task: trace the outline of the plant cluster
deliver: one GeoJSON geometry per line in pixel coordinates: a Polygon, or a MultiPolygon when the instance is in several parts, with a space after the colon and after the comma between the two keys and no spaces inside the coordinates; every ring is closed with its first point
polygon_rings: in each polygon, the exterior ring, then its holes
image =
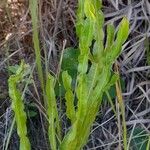
{"type": "MultiPolygon", "coordinates": [[[[32,20],[33,30],[33,39],[36,57],[36,61],[39,78],[41,83],[41,87],[43,92],[43,97],[47,115],[48,121],[48,134],[50,145],[52,150],[60,149],[61,150],[81,150],[86,143],[90,133],[90,130],[94,121],[102,101],[103,94],[115,83],[118,77],[114,72],[112,75],[112,66],[115,61],[119,55],[121,51],[123,43],[125,42],[128,36],[129,24],[127,19],[123,18],[116,32],[114,25],[110,23],[107,27],[107,34],[105,35],[103,30],[104,24],[104,16],[101,10],[102,2],[98,0],[79,0],[78,5],[76,25],[76,31],[79,41],[79,48],[78,65],[75,86],[73,86],[73,77],[70,75],[68,70],[62,70],[61,74],[62,80],[62,84],[65,90],[65,94],[64,98],[66,106],[66,117],[70,120],[71,124],[70,128],[66,135],[62,139],[61,134],[60,120],[57,105],[57,98],[55,88],[57,80],[57,77],[49,73],[47,66],[47,60],[45,57],[45,65],[47,70],[43,71],[41,59],[39,42],[38,33],[38,1],[34,1],[30,0],[30,7],[32,20]],[[104,42],[104,36],[106,36],[106,42],[104,42]]],[[[17,83],[23,79],[25,70],[22,63],[16,74],[10,77],[9,82],[9,93],[12,100],[12,109],[14,110],[18,133],[20,140],[20,149],[29,150],[31,146],[27,137],[26,116],[24,109],[24,104],[22,100],[20,91],[18,91],[17,87],[17,83]]]]}

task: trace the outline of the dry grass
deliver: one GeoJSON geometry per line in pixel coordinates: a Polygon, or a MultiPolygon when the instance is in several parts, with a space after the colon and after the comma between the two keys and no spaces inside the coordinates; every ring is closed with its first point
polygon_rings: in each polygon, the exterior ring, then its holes
{"type": "MultiPolygon", "coordinates": [[[[103,10],[106,20],[105,25],[112,22],[117,26],[122,16],[126,15],[130,21],[130,36],[127,41],[117,62],[121,76],[125,83],[125,89],[123,89],[123,98],[126,110],[126,122],[128,130],[128,133],[132,132],[135,128],[139,127],[145,130],[150,135],[150,83],[149,79],[150,67],[146,60],[149,58],[147,54],[146,39],[148,39],[148,43],[150,43],[150,3],[146,0],[105,0],[103,10]]],[[[23,58],[32,65],[34,65],[34,54],[32,42],[32,34],[31,21],[29,13],[28,2],[27,0],[22,0],[19,2],[16,0],[10,0],[6,5],[1,3],[0,6],[0,149],[2,149],[4,141],[7,138],[12,121],[12,112],[10,108],[9,98],[7,92],[8,65],[17,64],[23,58]]],[[[40,37],[43,57],[46,51],[46,53],[49,59],[49,67],[55,72],[58,65],[59,55],[62,49],[64,40],[67,39],[67,46],[76,46],[77,42],[74,30],[75,19],[76,1],[72,0],[53,0],[49,1],[45,0],[41,0],[39,5],[40,9],[39,16],[40,14],[40,37]]],[[[121,138],[123,133],[120,129],[121,123],[119,105],[116,98],[115,104],[117,115],[117,120],[111,108],[107,101],[103,103],[93,127],[88,143],[84,148],[90,150],[99,149],[97,150],[106,149],[119,149],[118,144],[122,144],[121,138]]],[[[36,118],[28,120],[31,127],[30,134],[32,137],[32,141],[33,149],[40,149],[44,150],[48,149],[45,140],[43,132],[39,133],[43,127],[41,118],[43,118],[45,111],[40,102],[40,94],[37,92],[39,88],[35,86],[27,91],[27,103],[30,100],[35,103],[40,113],[36,118]]],[[[10,143],[10,145],[14,150],[18,145],[18,138],[15,131],[13,131],[10,143]]],[[[67,131],[68,126],[65,122],[65,115],[62,113],[64,132],[67,131]]],[[[34,82],[38,82],[35,77],[34,82]]],[[[132,138],[132,134],[128,137],[132,138]]]]}

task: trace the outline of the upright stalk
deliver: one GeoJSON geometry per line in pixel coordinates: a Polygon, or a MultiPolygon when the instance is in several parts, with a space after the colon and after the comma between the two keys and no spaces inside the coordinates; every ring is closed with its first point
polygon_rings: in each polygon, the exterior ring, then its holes
{"type": "MultiPolygon", "coordinates": [[[[112,65],[120,53],[121,51],[122,45],[125,41],[128,35],[129,24],[126,18],[123,19],[120,25],[115,40],[115,31],[113,25],[109,25],[107,29],[107,41],[105,46],[104,43],[104,35],[103,30],[104,16],[100,9],[102,5],[100,0],[79,0],[78,3],[79,4],[77,14],[76,30],[79,40],[79,44],[80,54],[78,59],[79,65],[78,63],[78,68],[77,85],[74,92],[75,97],[73,97],[78,99],[77,108],[74,112],[76,113],[68,118],[71,119],[72,125],[69,131],[65,136],[60,146],[60,150],[67,150],[65,149],[74,150],[79,150],[83,148],[87,141],[88,137],[90,133],[90,130],[94,121],[100,105],[102,100],[103,93],[109,89],[115,83],[114,76],[111,75],[111,71],[112,65]],[[73,116],[75,116],[73,120],[73,116]]],[[[67,78],[70,80],[71,77],[67,74],[67,78]]],[[[67,84],[67,81],[64,81],[64,84],[67,84]]],[[[72,107],[72,104],[66,107],[72,107]]],[[[65,92],[68,92],[67,87],[65,92]]],[[[73,98],[70,99],[73,101],[73,98]]]]}
{"type": "Polygon", "coordinates": [[[31,15],[32,24],[33,34],[33,41],[35,53],[36,60],[36,64],[38,73],[39,81],[40,79],[41,86],[43,93],[43,97],[45,94],[44,80],[43,73],[42,65],[41,54],[40,47],[39,36],[39,32],[38,17],[38,0],[29,0],[29,3],[31,15]]]}
{"type": "Polygon", "coordinates": [[[18,69],[15,75],[11,75],[8,81],[9,85],[9,95],[12,101],[12,108],[14,112],[15,120],[17,127],[17,132],[19,136],[20,140],[20,150],[30,150],[31,148],[29,140],[27,134],[27,128],[26,124],[27,120],[26,112],[24,110],[24,105],[22,96],[21,92],[17,87],[19,82],[22,82],[27,72],[28,66],[22,62],[20,67],[18,69]]]}

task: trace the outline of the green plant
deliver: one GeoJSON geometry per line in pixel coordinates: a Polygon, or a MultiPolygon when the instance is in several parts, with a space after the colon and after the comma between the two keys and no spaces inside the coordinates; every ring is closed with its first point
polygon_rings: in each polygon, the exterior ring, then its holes
{"type": "Polygon", "coordinates": [[[147,150],[147,149],[149,146],[149,134],[143,129],[137,127],[137,128],[134,129],[131,141],[130,147],[134,150],[147,150]]]}
{"type": "Polygon", "coordinates": [[[149,138],[146,148],[146,150],[149,150],[150,148],[150,135],[149,138]]]}
{"type": "MultiPolygon", "coordinates": [[[[45,95],[45,88],[44,84],[45,85],[43,72],[42,65],[41,54],[40,49],[39,34],[38,25],[39,27],[38,20],[38,0],[34,1],[33,0],[29,0],[29,4],[31,15],[32,24],[33,34],[33,41],[35,53],[36,63],[38,75],[41,85],[41,88],[43,92],[43,95],[45,95]]],[[[46,102],[45,103],[46,105],[46,102]]]]}
{"type": "Polygon", "coordinates": [[[8,81],[9,87],[9,95],[12,101],[12,105],[11,106],[14,112],[15,119],[17,127],[17,132],[19,136],[20,140],[20,150],[30,150],[30,144],[29,140],[27,136],[27,129],[26,124],[27,118],[26,114],[24,110],[24,105],[22,96],[21,92],[18,88],[18,83],[23,81],[24,77],[30,72],[28,72],[29,66],[27,65],[22,61],[20,66],[17,70],[15,75],[11,75],[8,81]]]}
{"type": "MultiPolygon", "coordinates": [[[[36,62],[38,73],[39,79],[41,83],[41,88],[43,92],[44,102],[46,108],[46,112],[48,120],[48,134],[50,145],[52,150],[60,149],[61,150],[79,150],[83,148],[87,141],[92,125],[94,121],[100,105],[101,105],[103,94],[109,90],[111,86],[115,83],[118,78],[118,75],[114,73],[112,75],[112,66],[115,61],[119,55],[121,51],[122,45],[128,37],[129,24],[127,19],[123,18],[115,36],[115,27],[111,24],[107,26],[107,33],[106,44],[104,44],[104,31],[103,33],[104,16],[101,10],[102,2],[98,0],[78,0],[78,6],[76,28],[76,32],[79,39],[79,54],[75,53],[79,60],[73,59],[75,62],[75,68],[77,65],[77,69],[72,69],[62,60],[62,72],[60,73],[61,77],[61,83],[64,88],[65,92],[64,96],[66,107],[66,115],[70,121],[71,126],[68,132],[64,137],[62,141],[61,137],[61,133],[60,122],[57,105],[56,99],[57,99],[56,85],[59,75],[54,76],[49,73],[47,69],[44,71],[41,60],[40,47],[38,35],[38,1],[34,1],[34,2],[30,0],[30,7],[32,20],[33,30],[33,39],[35,51],[36,58],[36,62]],[[63,66],[68,66],[66,68],[63,66]]],[[[22,81],[25,74],[24,73],[24,66],[22,63],[18,70],[16,76],[11,76],[9,80],[10,96],[13,100],[13,109],[15,113],[16,117],[15,118],[18,125],[17,128],[19,136],[21,140],[20,149],[25,148],[29,148],[29,141],[26,135],[27,135],[25,123],[26,121],[26,114],[24,111],[24,106],[21,100],[21,95],[17,89],[15,84],[19,81],[22,81]],[[21,117],[19,121],[17,120],[19,116],[18,110],[22,111],[23,117],[21,117]],[[16,92],[17,90],[17,101],[11,91],[16,92]],[[20,128],[20,125],[24,122],[23,128],[20,128]],[[19,110],[16,106],[21,106],[19,110]],[[20,130],[25,134],[20,134],[20,130]],[[23,139],[25,139],[26,143],[23,143],[23,139]],[[16,87],[12,90],[12,86],[16,87]]],[[[126,139],[124,143],[126,150],[126,139]]]]}
{"type": "Polygon", "coordinates": [[[48,104],[47,108],[48,124],[49,122],[48,133],[49,139],[51,147],[51,149],[55,150],[57,149],[57,145],[56,136],[59,142],[61,139],[61,135],[59,121],[57,106],[55,93],[54,89],[55,83],[55,78],[51,75],[49,73],[46,83],[46,90],[47,106],[48,104]]]}
{"type": "Polygon", "coordinates": [[[77,74],[78,62],[79,51],[80,50],[70,47],[68,48],[67,48],[64,50],[62,58],[61,71],[60,73],[58,82],[56,83],[55,90],[56,96],[60,96],[64,97],[65,93],[65,91],[62,80],[62,72],[64,71],[68,71],[68,72],[72,79],[72,84],[74,89],[76,81],[77,74]]]}
{"type": "Polygon", "coordinates": [[[76,28],[77,34],[79,38],[79,47],[80,53],[78,61],[79,62],[78,66],[77,85],[73,92],[70,85],[71,83],[71,76],[64,71],[64,86],[66,83],[66,102],[67,110],[67,116],[72,121],[72,125],[69,131],[65,136],[59,148],[62,150],[70,149],[71,150],[77,150],[82,148],[86,142],[89,135],[90,129],[94,121],[100,105],[102,100],[103,93],[109,89],[116,81],[116,75],[111,76],[111,69],[112,65],[120,53],[122,45],[125,41],[128,36],[129,24],[126,18],[121,21],[115,40],[115,30],[113,25],[108,25],[107,30],[107,39],[105,47],[104,44],[104,37],[103,28],[104,16],[100,10],[101,4],[98,0],[79,0],[76,28]],[[73,102],[76,95],[78,102],[76,111],[73,102]],[[74,109],[68,109],[73,107],[74,109]]]}

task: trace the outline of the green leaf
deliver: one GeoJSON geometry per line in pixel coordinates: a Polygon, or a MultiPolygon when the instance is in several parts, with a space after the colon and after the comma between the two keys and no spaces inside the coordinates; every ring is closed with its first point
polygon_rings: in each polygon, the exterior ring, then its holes
{"type": "Polygon", "coordinates": [[[37,115],[37,112],[32,110],[29,110],[28,112],[28,116],[29,118],[34,117],[38,116],[37,115]]]}
{"type": "Polygon", "coordinates": [[[105,50],[109,50],[109,48],[110,48],[114,41],[114,36],[115,30],[113,25],[109,24],[107,27],[107,38],[106,43],[105,50]]]}
{"type": "Polygon", "coordinates": [[[96,12],[95,13],[95,8],[92,1],[90,0],[85,0],[84,7],[84,11],[86,16],[90,18],[92,20],[96,20],[95,14],[96,12]]]}
{"type": "Polygon", "coordinates": [[[147,145],[149,138],[149,137],[145,130],[144,130],[140,128],[135,128],[133,132],[133,138],[132,136],[131,144],[132,150],[146,150],[147,145]]]}
{"type": "Polygon", "coordinates": [[[65,48],[63,56],[61,69],[64,71],[68,71],[68,72],[74,80],[75,77],[76,79],[78,64],[78,59],[79,53],[80,53],[78,49],[75,49],[71,47],[66,49],[65,48]]]}
{"type": "Polygon", "coordinates": [[[59,120],[57,107],[56,98],[55,94],[54,87],[55,78],[50,74],[48,74],[46,82],[46,93],[47,107],[47,111],[46,111],[48,118],[49,125],[48,128],[48,134],[51,147],[51,149],[55,150],[57,149],[57,145],[56,136],[57,134],[60,139],[60,131],[59,120]]]}
{"type": "Polygon", "coordinates": [[[102,6],[102,1],[98,0],[96,0],[95,2],[94,0],[94,5],[96,10],[96,14],[98,9],[99,11],[102,6]]]}
{"type": "Polygon", "coordinates": [[[84,0],[80,0],[82,1],[78,1],[79,5],[78,4],[77,17],[78,22],[76,24],[76,33],[78,36],[78,37],[82,36],[83,27],[84,17],[85,17],[84,10],[84,0]]]}
{"type": "Polygon", "coordinates": [[[128,22],[127,18],[124,17],[121,22],[119,26],[118,32],[117,35],[116,42],[118,45],[122,45],[126,40],[128,36],[129,32],[129,20],[128,22]]]}
{"type": "MultiPolygon", "coordinates": [[[[115,100],[116,96],[116,88],[114,84],[115,84],[115,83],[119,78],[119,77],[116,73],[113,78],[114,79],[111,79],[109,86],[106,87],[106,89],[107,89],[110,96],[112,100],[115,100]]],[[[120,80],[122,92],[123,91],[125,90],[125,82],[121,77],[120,80]]],[[[109,99],[107,97],[105,93],[103,96],[103,99],[104,101],[109,99]]]]}
{"type": "Polygon", "coordinates": [[[150,135],[149,138],[146,148],[146,150],[149,150],[150,148],[150,135]]]}
{"type": "Polygon", "coordinates": [[[79,39],[80,45],[79,43],[80,54],[83,55],[88,55],[89,49],[90,45],[91,47],[93,37],[94,27],[94,22],[93,22],[87,18],[84,22],[83,26],[84,24],[84,29],[82,31],[82,35],[79,39]]]}
{"type": "Polygon", "coordinates": [[[62,77],[62,73],[63,71],[67,71],[69,75],[70,75],[72,79],[72,83],[73,89],[74,89],[76,81],[77,74],[78,62],[79,50],[77,49],[75,49],[71,47],[64,50],[64,52],[62,62],[61,71],[59,81],[57,81],[55,88],[55,90],[56,96],[60,96],[64,97],[65,93],[64,84],[63,86],[62,77]]]}
{"type": "Polygon", "coordinates": [[[26,105],[26,109],[28,112],[28,116],[29,118],[34,117],[36,117],[38,114],[37,105],[36,107],[35,103],[31,102],[33,103],[27,103],[26,105]]]}
{"type": "Polygon", "coordinates": [[[105,91],[109,90],[109,88],[115,84],[115,83],[119,78],[120,77],[116,74],[113,74],[110,81],[108,83],[105,88],[105,91]]]}
{"type": "Polygon", "coordinates": [[[123,43],[125,42],[128,36],[129,32],[129,21],[125,18],[123,18],[119,26],[118,32],[117,33],[117,37],[115,41],[111,47],[110,46],[110,51],[108,52],[109,51],[105,51],[104,57],[106,58],[105,61],[105,63],[106,65],[113,64],[115,60],[119,55],[120,54],[123,43]]]}
{"type": "Polygon", "coordinates": [[[78,68],[78,72],[83,74],[87,72],[88,66],[88,60],[89,56],[87,55],[80,55],[78,60],[79,62],[78,68]]]}
{"type": "Polygon", "coordinates": [[[15,65],[13,66],[9,66],[8,69],[12,74],[15,74],[19,67],[19,65],[15,65]]]}
{"type": "Polygon", "coordinates": [[[66,114],[69,119],[70,119],[72,124],[75,122],[76,118],[75,108],[74,103],[74,95],[72,91],[71,90],[67,90],[65,95],[66,103],[67,111],[66,109],[66,114]]]}
{"type": "Polygon", "coordinates": [[[66,90],[71,89],[72,89],[71,85],[72,81],[72,79],[70,75],[69,75],[67,71],[63,71],[62,74],[62,78],[64,87],[66,90]]]}
{"type": "Polygon", "coordinates": [[[71,120],[72,124],[73,124],[76,118],[74,103],[74,96],[71,85],[72,84],[72,80],[70,75],[69,75],[67,71],[64,71],[62,74],[63,85],[64,85],[66,91],[65,95],[66,103],[66,109],[67,107],[66,113],[67,117],[71,120]]]}

